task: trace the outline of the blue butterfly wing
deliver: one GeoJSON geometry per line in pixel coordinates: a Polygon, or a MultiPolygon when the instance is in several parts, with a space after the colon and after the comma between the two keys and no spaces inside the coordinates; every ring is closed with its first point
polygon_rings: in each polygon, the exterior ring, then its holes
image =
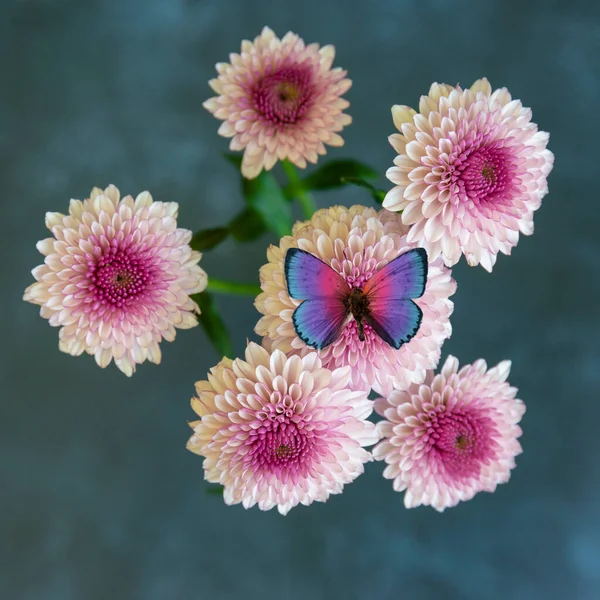
{"type": "Polygon", "coordinates": [[[428,271],[428,263],[427,254],[424,249],[418,248],[408,251],[391,261],[376,273],[365,285],[364,291],[369,300],[369,312],[365,316],[365,320],[384,341],[394,348],[398,349],[413,338],[417,333],[423,318],[422,309],[411,299],[421,297],[425,290],[428,271]]]}
{"type": "Polygon", "coordinates": [[[368,296],[383,300],[412,299],[421,297],[425,290],[428,272],[428,259],[426,251],[420,247],[403,253],[388,263],[368,280],[364,287],[364,293],[368,296]]]}
{"type": "Polygon", "coordinates": [[[292,316],[293,323],[297,334],[304,343],[316,349],[323,349],[339,338],[346,324],[348,313],[344,305],[335,299],[311,299],[303,302],[297,307],[292,316]]]}
{"type": "Polygon", "coordinates": [[[349,287],[344,278],[328,265],[310,253],[297,248],[291,248],[286,252],[285,265],[285,275],[290,297],[303,300],[322,298],[339,298],[343,300],[349,292],[349,287]]]}
{"type": "Polygon", "coordinates": [[[364,317],[366,321],[381,338],[392,347],[399,349],[403,344],[408,342],[415,336],[419,329],[423,316],[422,310],[411,299],[406,300],[398,300],[388,303],[371,302],[369,309],[369,313],[364,317]]]}
{"type": "Polygon", "coordinates": [[[322,349],[334,342],[341,335],[348,316],[348,309],[346,301],[349,291],[349,286],[343,278],[328,265],[310,253],[297,248],[290,248],[287,252],[285,262],[285,275],[290,297],[304,301],[294,311],[292,319],[296,333],[306,344],[317,349],[322,349]]]}

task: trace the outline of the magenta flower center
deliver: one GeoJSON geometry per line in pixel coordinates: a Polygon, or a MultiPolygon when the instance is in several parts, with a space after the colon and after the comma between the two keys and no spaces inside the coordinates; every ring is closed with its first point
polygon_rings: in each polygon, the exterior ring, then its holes
{"type": "Polygon", "coordinates": [[[118,308],[127,306],[143,297],[151,286],[156,270],[152,260],[128,248],[119,248],[112,245],[99,259],[88,263],[88,278],[92,284],[94,299],[106,305],[111,305],[118,308]]]}
{"type": "Polygon", "coordinates": [[[252,90],[252,95],[255,108],[265,119],[275,125],[286,124],[293,124],[299,121],[309,108],[313,89],[312,82],[312,72],[310,68],[294,65],[295,66],[282,67],[270,74],[265,76],[257,82],[252,90]]]}
{"type": "Polygon", "coordinates": [[[465,410],[455,409],[439,413],[432,411],[429,415],[427,444],[429,451],[433,451],[440,460],[449,474],[454,477],[464,478],[477,477],[482,464],[487,462],[495,455],[493,439],[495,431],[491,420],[475,410],[465,410]]]}
{"type": "Polygon", "coordinates": [[[257,414],[259,427],[253,428],[245,442],[247,449],[243,454],[243,469],[263,470],[283,478],[306,474],[312,458],[315,448],[319,446],[319,439],[310,428],[306,428],[303,420],[297,413],[302,410],[303,402],[299,401],[294,402],[289,395],[273,391],[270,403],[266,404],[257,414]]]}
{"type": "Polygon", "coordinates": [[[459,156],[454,164],[454,179],[459,191],[459,195],[464,197],[478,205],[486,203],[502,204],[503,200],[512,196],[516,187],[517,163],[509,148],[496,144],[481,146],[464,158],[464,155],[459,156]]]}
{"type": "Polygon", "coordinates": [[[267,423],[258,432],[253,432],[247,441],[250,448],[243,461],[246,467],[256,469],[262,469],[279,474],[295,472],[299,474],[305,472],[307,460],[310,456],[312,447],[311,438],[294,424],[285,419],[281,422],[277,421],[267,423]]]}

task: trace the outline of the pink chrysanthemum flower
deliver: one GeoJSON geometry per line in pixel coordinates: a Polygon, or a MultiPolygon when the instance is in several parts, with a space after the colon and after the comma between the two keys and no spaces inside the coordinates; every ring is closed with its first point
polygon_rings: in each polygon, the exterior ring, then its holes
{"type": "Polygon", "coordinates": [[[230,54],[230,63],[216,64],[219,77],[208,82],[218,95],[206,101],[203,106],[223,122],[219,129],[219,135],[232,138],[230,145],[231,150],[245,150],[242,165],[242,174],[249,179],[256,177],[263,169],[270,170],[278,160],[288,159],[302,169],[306,167],[306,161],[316,163],[319,154],[326,154],[325,145],[342,146],[344,142],[338,132],[351,122],[351,117],[342,112],[350,105],[342,96],[351,86],[351,81],[345,78],[347,72],[339,68],[331,69],[335,53],[334,47],[329,45],[321,48],[316,44],[306,46],[302,39],[290,32],[280,39],[266,26],[254,42],[242,41],[241,54],[230,54]]]}
{"type": "Polygon", "coordinates": [[[401,133],[390,136],[390,143],[399,154],[386,175],[396,186],[386,196],[382,206],[392,211],[402,210],[403,223],[412,226],[407,239],[427,249],[432,258],[442,254],[448,267],[456,264],[462,252],[471,266],[481,264],[488,271],[492,270],[498,252],[509,254],[518,241],[519,233],[533,234],[533,217],[548,189],[546,179],[553,165],[554,155],[546,148],[550,134],[538,130],[537,125],[531,122],[531,110],[514,99],[504,87],[493,92],[487,79],[479,79],[468,90],[437,83],[432,85],[428,95],[420,98],[419,113],[407,106],[393,106],[392,111],[394,123],[401,133]]]}
{"type": "Polygon", "coordinates": [[[288,356],[277,350],[271,353],[253,342],[246,347],[245,360],[224,358],[208,375],[208,381],[196,382],[197,398],[192,398],[192,408],[202,419],[190,424],[195,431],[188,443],[188,449],[204,457],[205,479],[224,485],[224,501],[230,505],[240,503],[246,508],[257,504],[262,511],[276,507],[283,515],[299,503],[308,505],[315,501],[326,501],[331,494],[341,493],[345,484],[352,481],[363,472],[365,463],[372,457],[363,447],[378,442],[375,425],[366,420],[373,410],[365,392],[351,391],[348,386],[350,379],[349,367],[332,371],[322,367],[322,362],[315,352],[304,357],[288,356]]]}
{"type": "Polygon", "coordinates": [[[162,358],[159,343],[163,338],[171,342],[175,337],[175,328],[189,328],[197,325],[198,306],[189,296],[206,288],[207,276],[198,264],[202,254],[191,250],[189,244],[192,232],[177,228],[178,203],[154,202],[148,192],[142,193],[134,200],[130,195],[120,200],[119,190],[111,185],[103,191],[95,187],[85,201],[71,200],[68,214],[46,213],[46,225],[54,236],[38,242],[37,248],[46,257],[44,263],[32,270],[36,281],[25,290],[24,300],[41,305],[41,316],[48,319],[51,325],[59,327],[59,349],[72,355],[93,354],[99,366],[106,367],[113,358],[119,369],[129,376],[135,371],[136,364],[148,360],[158,364],[162,358]]]}
{"type": "Polygon", "coordinates": [[[375,458],[387,462],[383,475],[392,480],[395,491],[405,491],[404,501],[407,508],[429,504],[439,511],[471,498],[480,491],[493,492],[498,484],[507,482],[515,465],[515,456],[523,452],[518,440],[522,432],[518,425],[525,410],[525,403],[515,398],[517,389],[505,382],[510,370],[510,361],[504,361],[488,371],[485,361],[480,360],[459,370],[458,360],[450,355],[437,376],[430,372],[422,385],[414,385],[403,391],[395,390],[385,398],[375,399],[375,410],[386,419],[378,423],[378,429],[383,438],[373,451],[375,458]]]}
{"type": "MultiPolygon", "coordinates": [[[[255,329],[257,334],[266,337],[265,344],[286,352],[295,351],[302,355],[314,351],[297,336],[292,320],[293,311],[302,302],[289,297],[284,271],[285,254],[289,248],[296,247],[309,252],[323,261],[344,277],[351,287],[360,286],[387,263],[414,246],[407,242],[408,227],[402,224],[400,216],[393,213],[357,205],[350,208],[337,206],[317,211],[310,221],[296,223],[291,236],[282,237],[279,246],[271,246],[266,254],[269,262],[260,269],[262,293],[256,299],[255,306],[263,315],[255,329]]],[[[422,382],[428,369],[433,369],[439,360],[442,344],[451,334],[450,316],[454,305],[449,299],[457,287],[449,271],[440,259],[429,263],[429,272],[425,293],[415,301],[423,311],[423,318],[417,334],[407,343],[396,349],[387,344],[368,325],[364,325],[364,341],[360,340],[356,320],[350,320],[339,339],[318,352],[325,366],[330,369],[348,365],[352,367],[352,384],[357,389],[367,390],[373,387],[380,392],[394,383],[399,386],[408,386],[412,382],[422,382]]]]}

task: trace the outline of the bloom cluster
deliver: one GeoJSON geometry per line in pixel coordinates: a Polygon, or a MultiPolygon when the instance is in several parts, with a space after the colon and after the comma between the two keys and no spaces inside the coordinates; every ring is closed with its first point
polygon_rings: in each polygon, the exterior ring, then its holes
{"type": "Polygon", "coordinates": [[[352,120],[344,111],[350,105],[342,96],[352,85],[345,70],[333,67],[334,47],[308,44],[291,32],[280,39],[267,27],[252,41],[242,41],[241,52],[216,65],[218,77],[209,82],[216,95],[203,104],[222,123],[218,133],[231,139],[230,150],[245,152],[239,163],[249,206],[227,227],[193,233],[177,227],[177,203],[154,201],[148,192],[122,198],[116,187],[94,188],[86,201],[71,200],[69,214],[47,213],[46,224],[53,236],[37,243],[45,263],[32,271],[36,281],[26,289],[24,300],[41,305],[41,315],[59,329],[59,348],[70,354],[92,353],[101,368],[113,361],[128,376],[144,361],[161,362],[160,341],[173,341],[176,328],[191,328],[200,321],[223,358],[197,385],[191,408],[198,414],[187,448],[204,458],[205,479],[222,486],[225,503],[287,513],[293,506],[326,500],[360,475],[369,460],[385,461],[384,475],[403,496],[406,508],[427,504],[439,511],[507,482],[521,448],[519,422],[526,408],[507,381],[511,362],[504,361],[490,369],[482,359],[463,367],[450,355],[436,373],[444,341],[450,337],[455,285],[451,270],[461,257],[491,272],[499,253],[509,254],[521,235],[533,234],[533,217],[548,189],[546,180],[553,163],[547,133],[537,130],[530,111],[504,89],[494,90],[485,78],[464,89],[434,82],[415,110],[402,104],[391,107],[396,130],[388,139],[397,155],[386,174],[394,187],[386,193],[365,180],[374,172],[355,161],[332,161],[302,180],[296,172],[344,141],[339,133],[352,120]],[[267,227],[280,234],[280,243],[269,246],[266,264],[260,268],[260,288],[208,278],[198,264],[202,254],[230,235],[240,241],[255,238],[267,227]],[[250,290],[260,317],[254,329],[261,343],[248,342],[244,358],[234,358],[209,292],[230,290],[240,293],[250,290]],[[365,187],[382,207],[338,205],[315,211],[309,191],[347,185],[365,187]],[[306,219],[291,224],[289,201],[300,200],[306,219]],[[279,161],[290,182],[282,187],[270,172],[279,161]],[[260,190],[269,188],[269,201],[262,205],[260,190]]]}

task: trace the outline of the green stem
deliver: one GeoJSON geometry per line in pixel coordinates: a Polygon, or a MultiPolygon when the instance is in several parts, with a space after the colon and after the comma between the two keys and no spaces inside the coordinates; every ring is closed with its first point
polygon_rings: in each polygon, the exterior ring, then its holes
{"type": "Polygon", "coordinates": [[[216,279],[211,277],[208,281],[206,291],[216,293],[246,296],[256,296],[262,292],[260,286],[254,284],[240,283],[216,279]]]}
{"type": "Polygon", "coordinates": [[[303,188],[301,180],[293,164],[289,160],[284,160],[282,163],[283,168],[293,189],[294,193],[302,208],[304,214],[307,219],[310,219],[316,210],[316,205],[310,193],[303,188]]]}

